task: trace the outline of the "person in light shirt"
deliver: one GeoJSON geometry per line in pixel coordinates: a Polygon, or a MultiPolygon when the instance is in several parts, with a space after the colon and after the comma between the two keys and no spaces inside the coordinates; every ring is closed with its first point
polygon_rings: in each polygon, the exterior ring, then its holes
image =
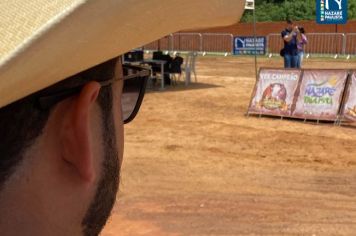
{"type": "Polygon", "coordinates": [[[298,27],[299,31],[297,35],[297,39],[298,57],[297,68],[302,68],[302,62],[303,62],[305,46],[308,42],[305,32],[305,29],[302,27],[298,27]]]}

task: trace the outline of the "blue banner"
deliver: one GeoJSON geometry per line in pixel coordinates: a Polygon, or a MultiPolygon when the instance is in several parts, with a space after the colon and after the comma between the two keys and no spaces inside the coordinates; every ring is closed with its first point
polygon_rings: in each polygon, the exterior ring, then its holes
{"type": "Polygon", "coordinates": [[[266,51],[266,37],[264,37],[258,36],[260,37],[256,37],[256,49],[255,46],[255,42],[254,44],[255,38],[253,37],[235,37],[234,40],[234,54],[237,55],[256,55],[254,54],[261,55],[265,55],[266,51]]]}
{"type": "Polygon", "coordinates": [[[316,15],[317,19],[316,20],[318,24],[346,24],[347,22],[347,0],[316,0],[316,15]]]}

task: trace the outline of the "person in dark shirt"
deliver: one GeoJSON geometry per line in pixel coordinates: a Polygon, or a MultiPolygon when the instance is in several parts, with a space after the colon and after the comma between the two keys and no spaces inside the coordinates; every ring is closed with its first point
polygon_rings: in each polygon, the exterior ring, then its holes
{"type": "Polygon", "coordinates": [[[287,20],[287,25],[286,29],[281,32],[281,35],[283,39],[284,43],[284,67],[287,68],[297,68],[298,64],[298,56],[297,39],[298,27],[293,25],[293,23],[291,20],[287,20]]]}

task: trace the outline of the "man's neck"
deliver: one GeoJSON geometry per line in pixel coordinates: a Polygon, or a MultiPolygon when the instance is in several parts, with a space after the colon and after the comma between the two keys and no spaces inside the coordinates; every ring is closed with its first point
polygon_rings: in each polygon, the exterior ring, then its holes
{"type": "Polygon", "coordinates": [[[5,191],[8,193],[0,195],[0,207],[1,211],[0,216],[0,229],[1,235],[46,235],[46,233],[49,233],[47,229],[49,226],[48,217],[40,217],[40,215],[44,213],[42,208],[36,205],[36,201],[32,201],[34,197],[24,193],[20,195],[16,194],[16,190],[12,191],[5,191]]]}
{"type": "Polygon", "coordinates": [[[0,236],[15,235],[73,235],[73,232],[68,232],[69,229],[73,230],[73,226],[65,223],[66,222],[72,222],[68,218],[60,215],[62,209],[59,209],[58,204],[58,199],[52,199],[47,201],[43,196],[43,193],[47,192],[46,187],[39,188],[38,186],[34,185],[23,176],[15,176],[8,181],[12,184],[5,185],[0,194],[0,236]],[[59,226],[65,224],[65,228],[59,226]]]}

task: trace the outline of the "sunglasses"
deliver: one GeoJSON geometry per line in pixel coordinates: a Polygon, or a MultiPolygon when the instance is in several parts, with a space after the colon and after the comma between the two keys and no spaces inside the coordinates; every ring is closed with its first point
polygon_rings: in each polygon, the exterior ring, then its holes
{"type": "Polygon", "coordinates": [[[124,84],[121,99],[122,112],[123,120],[124,124],[131,122],[136,116],[139,110],[143,100],[146,88],[148,78],[151,72],[150,70],[142,67],[130,65],[123,65],[124,77],[124,84]]]}
{"type": "MultiPolygon", "coordinates": [[[[123,73],[123,77],[116,77],[108,80],[102,81],[97,81],[102,87],[111,86],[115,81],[123,80],[123,89],[122,93],[121,100],[122,115],[124,124],[131,122],[136,116],[139,110],[143,100],[146,88],[148,78],[150,74],[150,70],[146,68],[138,66],[122,64],[123,73]]],[[[57,103],[64,99],[79,93],[84,85],[85,84],[81,84],[71,88],[67,88],[63,91],[61,91],[44,96],[39,96],[37,102],[38,105],[41,110],[45,110],[50,108],[57,103]]]]}

